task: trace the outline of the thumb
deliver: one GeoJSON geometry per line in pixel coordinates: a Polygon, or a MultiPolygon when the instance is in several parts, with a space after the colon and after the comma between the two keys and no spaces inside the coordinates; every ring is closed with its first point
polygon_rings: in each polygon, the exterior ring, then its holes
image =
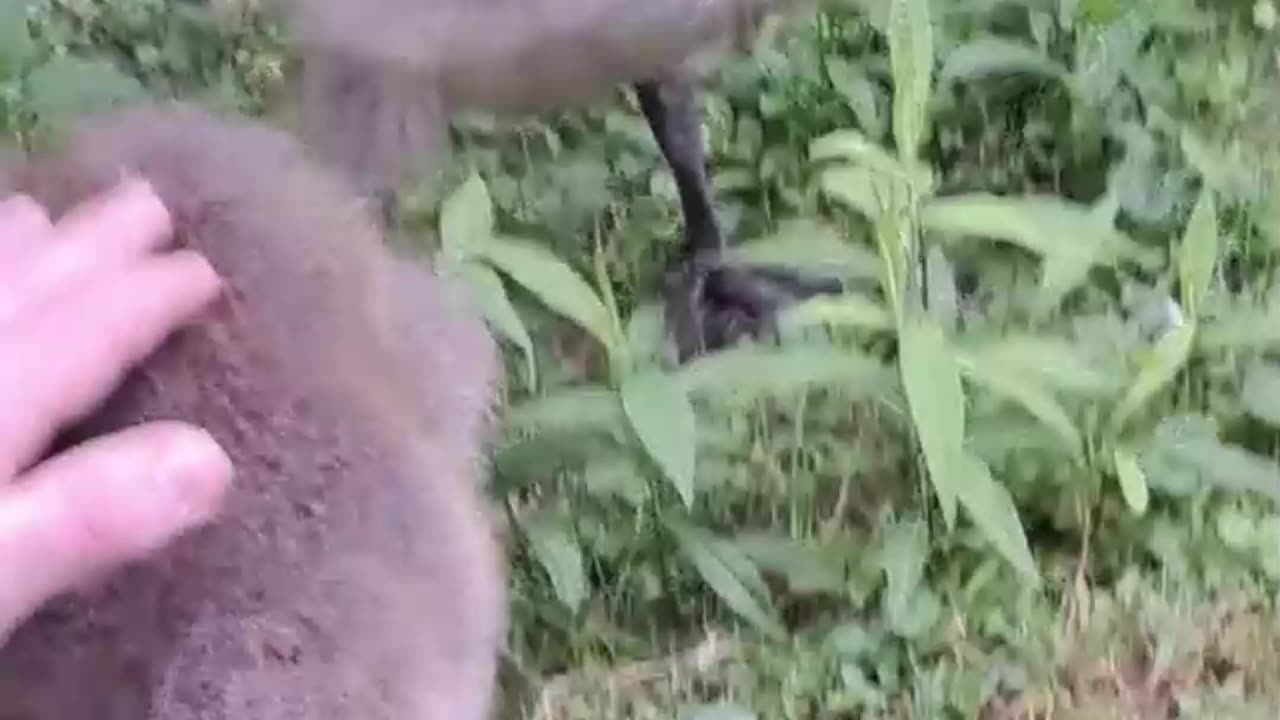
{"type": "Polygon", "coordinates": [[[99,573],[152,552],[177,535],[209,520],[220,506],[232,473],[231,461],[207,433],[174,421],[146,424],[86,443],[38,466],[12,484],[0,489],[0,640],[46,600],[99,573]]]}

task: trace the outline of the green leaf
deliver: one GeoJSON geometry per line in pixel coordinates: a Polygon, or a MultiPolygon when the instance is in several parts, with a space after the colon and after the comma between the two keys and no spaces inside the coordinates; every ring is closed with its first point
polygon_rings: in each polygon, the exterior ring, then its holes
{"type": "Polygon", "coordinates": [[[557,390],[554,394],[534,398],[509,408],[504,416],[504,426],[509,432],[596,433],[602,432],[616,434],[626,428],[626,418],[617,394],[609,388],[597,387],[571,387],[557,390]]]}
{"type": "Polygon", "coordinates": [[[477,255],[485,259],[541,300],[548,308],[574,322],[594,336],[606,349],[612,357],[616,357],[621,344],[617,337],[614,321],[597,295],[582,277],[543,247],[526,241],[503,237],[495,237],[481,246],[473,249],[477,255]]]}
{"type": "Polygon", "coordinates": [[[1198,318],[1211,283],[1219,245],[1217,214],[1212,188],[1204,187],[1201,192],[1182,241],[1179,259],[1180,285],[1182,302],[1191,318],[1198,318]]]}
{"type": "Polygon", "coordinates": [[[1095,265],[1108,265],[1117,259],[1133,260],[1147,267],[1157,267],[1159,259],[1095,212],[1094,208],[1053,196],[1034,195],[1004,198],[983,192],[930,199],[923,209],[921,222],[928,230],[960,236],[982,237],[1010,242],[1046,258],[1062,255],[1082,258],[1095,265]]]}
{"type": "Polygon", "coordinates": [[[842,562],[830,562],[821,543],[805,542],[784,536],[765,532],[749,532],[740,534],[733,539],[734,545],[749,558],[759,569],[785,577],[791,592],[801,594],[819,592],[840,594],[846,589],[842,562]]]}
{"type": "Polygon", "coordinates": [[[963,467],[963,476],[958,488],[959,500],[982,534],[1012,566],[1038,586],[1040,579],[1013,501],[1006,488],[995,481],[988,466],[981,460],[963,452],[960,461],[963,467]]]}
{"type": "Polygon", "coordinates": [[[1212,421],[1198,416],[1176,416],[1162,420],[1142,458],[1143,466],[1150,464],[1160,468],[1187,469],[1194,471],[1196,479],[1211,486],[1234,492],[1256,492],[1280,503],[1280,468],[1272,459],[1254,454],[1236,445],[1224,444],[1217,438],[1212,421]]]}
{"type": "Polygon", "coordinates": [[[631,425],[643,447],[675,488],[687,507],[691,507],[694,500],[694,480],[697,440],[695,413],[684,386],[677,378],[655,370],[629,376],[622,381],[620,391],[623,406],[631,425]]]}
{"type": "Polygon", "coordinates": [[[0,0],[0,82],[7,80],[31,57],[35,48],[27,22],[27,11],[30,0],[0,0]]]}
{"type": "Polygon", "coordinates": [[[714,397],[729,397],[748,400],[782,396],[811,387],[836,387],[861,391],[876,389],[883,381],[884,368],[869,356],[844,348],[800,345],[779,348],[759,345],[741,345],[735,348],[696,358],[676,371],[690,394],[714,397]]]}
{"type": "Polygon", "coordinates": [[[886,129],[884,119],[881,115],[877,99],[878,91],[874,84],[860,68],[838,56],[829,56],[823,59],[828,77],[834,87],[844,98],[854,113],[861,128],[874,138],[883,138],[886,129]]]}
{"type": "Polygon", "coordinates": [[[691,527],[669,518],[667,523],[681,551],[692,563],[704,581],[729,608],[764,632],[776,638],[784,637],[785,631],[773,614],[768,601],[767,587],[751,561],[731,543],[719,539],[704,530],[691,527]]]}
{"type": "Polygon", "coordinates": [[[531,338],[523,322],[511,304],[498,274],[488,267],[474,263],[463,263],[457,271],[465,282],[471,299],[489,325],[502,336],[517,346],[525,358],[528,383],[532,387],[537,384],[536,362],[531,338]]]}
{"type": "Polygon", "coordinates": [[[474,173],[443,202],[440,221],[442,249],[444,256],[455,262],[465,259],[472,255],[478,247],[489,241],[493,237],[494,222],[491,199],[485,182],[478,174],[474,173]]]}
{"type": "Polygon", "coordinates": [[[525,528],[532,552],[549,576],[558,599],[572,612],[577,612],[586,596],[587,584],[581,551],[572,532],[572,526],[568,517],[557,513],[538,518],[525,528]]]}
{"type": "Polygon", "coordinates": [[[1174,380],[1189,358],[1195,334],[1195,323],[1189,322],[1169,330],[1156,343],[1142,363],[1137,377],[1115,410],[1110,421],[1113,431],[1117,431],[1131,415],[1143,406],[1159,391],[1174,380]]]}
{"type": "Polygon", "coordinates": [[[1028,74],[1056,78],[1064,77],[1068,72],[1066,68],[1054,62],[1035,46],[1025,43],[1012,41],[993,36],[986,36],[980,39],[957,47],[949,53],[940,72],[939,83],[945,84],[957,81],[970,81],[997,74],[1028,74]]]}
{"type": "Polygon", "coordinates": [[[894,523],[887,528],[883,540],[880,555],[880,564],[886,578],[886,601],[890,606],[897,605],[905,606],[910,597],[917,592],[924,578],[924,570],[928,554],[928,537],[924,523],[912,520],[894,523]]]}
{"type": "Polygon", "coordinates": [[[928,167],[918,163],[912,163],[910,171],[905,163],[857,130],[841,129],[820,137],[812,142],[809,150],[810,160],[816,162],[836,159],[844,160],[853,165],[866,168],[886,178],[906,183],[914,182],[925,187],[931,182],[931,172],[928,167]]]}
{"type": "Polygon", "coordinates": [[[819,183],[823,192],[842,204],[858,212],[868,219],[874,222],[879,220],[889,206],[893,190],[889,181],[869,168],[852,166],[842,166],[824,169],[819,176],[819,183]]]}
{"type": "Polygon", "coordinates": [[[842,239],[834,227],[809,218],[797,218],[783,221],[777,232],[769,236],[741,243],[727,250],[728,258],[741,263],[780,266],[832,275],[844,278],[867,280],[879,280],[879,258],[864,246],[842,239]]]}
{"type": "Polygon", "coordinates": [[[1280,366],[1267,363],[1256,363],[1247,370],[1241,393],[1241,399],[1247,411],[1255,417],[1280,428],[1280,366]]]}
{"type": "Polygon", "coordinates": [[[900,330],[900,368],[912,418],[920,441],[931,481],[937,495],[944,518],[949,528],[954,528],[958,484],[964,481],[963,451],[966,403],[958,365],[940,326],[926,315],[906,318],[900,330]]]}
{"type": "Polygon", "coordinates": [[[1056,337],[1025,335],[999,336],[991,341],[967,344],[964,349],[964,356],[976,366],[990,368],[990,373],[1007,373],[1015,375],[1034,377],[1037,382],[1054,389],[1093,396],[1115,392],[1118,383],[1095,369],[1094,363],[1071,342],[1056,337]]]}
{"type": "Polygon", "coordinates": [[[859,294],[847,293],[839,296],[830,296],[820,295],[787,308],[780,317],[780,322],[788,327],[799,328],[814,326],[857,327],[875,330],[889,330],[894,328],[894,320],[889,310],[879,303],[859,294]]]}
{"type": "Polygon", "coordinates": [[[1083,445],[1083,440],[1074,423],[1056,399],[1036,382],[1034,377],[1015,368],[1004,366],[960,353],[957,357],[962,370],[970,379],[994,393],[1016,402],[1058,436],[1073,455],[1080,455],[1083,445]]]}
{"type": "Polygon", "coordinates": [[[1120,260],[1132,260],[1152,269],[1158,265],[1158,257],[1114,227],[1109,219],[1094,208],[1052,196],[1001,197],[982,193],[931,199],[924,207],[920,221],[928,230],[955,236],[983,237],[1012,243],[1043,257],[1044,263],[1041,285],[1041,306],[1048,306],[1084,281],[1091,267],[1108,267],[1120,260]]]}
{"type": "Polygon", "coordinates": [[[888,33],[894,92],[893,115],[894,137],[900,156],[909,161],[914,161],[923,138],[931,89],[934,57],[932,20],[930,16],[929,0],[892,0],[888,33]]]}
{"type": "Polygon", "coordinates": [[[663,309],[659,303],[648,302],[633,309],[632,314],[628,319],[624,333],[627,341],[627,347],[635,367],[645,368],[657,365],[661,359],[666,341],[663,309]]]}
{"type": "Polygon", "coordinates": [[[146,98],[146,92],[137,80],[121,72],[113,65],[105,61],[87,60],[71,56],[58,56],[38,67],[28,76],[29,104],[42,122],[60,125],[81,114],[103,111],[122,105],[141,101],[146,98]]]}
{"type": "Polygon", "coordinates": [[[1130,450],[1123,448],[1116,448],[1113,454],[1114,463],[1122,494],[1126,502],[1135,515],[1142,516],[1147,509],[1149,498],[1149,491],[1145,473],[1139,463],[1136,455],[1130,450]]]}

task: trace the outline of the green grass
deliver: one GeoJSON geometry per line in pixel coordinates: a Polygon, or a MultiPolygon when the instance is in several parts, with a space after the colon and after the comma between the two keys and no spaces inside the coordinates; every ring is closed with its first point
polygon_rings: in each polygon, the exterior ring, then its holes
{"type": "MultiPolygon", "coordinates": [[[[746,254],[842,272],[851,295],[789,314],[779,346],[747,347],[677,369],[663,359],[655,299],[662,271],[681,238],[674,187],[631,99],[621,92],[582,109],[538,118],[460,117],[443,179],[409,195],[399,233],[472,289],[509,353],[503,441],[495,451],[490,490],[508,517],[513,622],[503,683],[511,718],[1274,718],[1280,707],[1280,513],[1280,359],[1277,40],[1270,3],[1089,0],[845,0],[768,32],[750,56],[726,62],[709,81],[705,123],[723,215],[746,254]]],[[[252,12],[241,22],[218,22],[197,2],[70,0],[34,4],[29,51],[0,56],[0,117],[8,139],[26,145],[84,104],[120,101],[139,87],[249,113],[272,112],[289,63],[272,25],[252,12]],[[85,67],[56,59],[70,53],[118,74],[118,84],[83,81],[85,67]]]]}

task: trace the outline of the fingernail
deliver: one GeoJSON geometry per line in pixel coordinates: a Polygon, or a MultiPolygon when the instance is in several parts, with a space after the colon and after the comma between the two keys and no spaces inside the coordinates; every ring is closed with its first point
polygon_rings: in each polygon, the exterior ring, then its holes
{"type": "Polygon", "coordinates": [[[203,430],[183,431],[159,464],[156,476],[158,489],[167,495],[176,513],[178,522],[184,525],[199,524],[209,519],[219,508],[233,473],[232,463],[225,453],[211,436],[203,430]]]}

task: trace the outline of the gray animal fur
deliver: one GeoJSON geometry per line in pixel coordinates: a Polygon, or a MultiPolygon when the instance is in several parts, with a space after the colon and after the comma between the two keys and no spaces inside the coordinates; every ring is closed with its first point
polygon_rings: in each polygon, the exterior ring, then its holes
{"type": "Polygon", "coordinates": [[[805,0],[283,0],[291,34],[301,47],[305,66],[303,88],[303,134],[323,156],[365,183],[385,191],[413,169],[408,162],[438,156],[446,117],[455,110],[476,108],[503,111],[537,111],[561,108],[585,101],[619,83],[653,79],[682,70],[693,57],[743,43],[766,14],[814,2],[805,0]]]}
{"type": "Polygon", "coordinates": [[[61,444],[154,418],[177,418],[203,425],[222,443],[236,464],[236,479],[221,518],[147,560],[129,565],[100,584],[52,603],[18,629],[0,652],[0,720],[479,720],[489,715],[497,657],[505,632],[505,580],[500,550],[477,486],[497,369],[495,347],[481,323],[453,305],[433,275],[388,253],[364,204],[339,182],[317,171],[287,137],[246,122],[221,121],[187,108],[128,110],[88,120],[66,149],[13,171],[0,190],[29,192],[57,214],[109,185],[126,169],[150,179],[175,216],[178,243],[201,250],[226,280],[227,295],[201,323],[178,333],[131,375],[105,405],[61,440],[61,444]]]}

